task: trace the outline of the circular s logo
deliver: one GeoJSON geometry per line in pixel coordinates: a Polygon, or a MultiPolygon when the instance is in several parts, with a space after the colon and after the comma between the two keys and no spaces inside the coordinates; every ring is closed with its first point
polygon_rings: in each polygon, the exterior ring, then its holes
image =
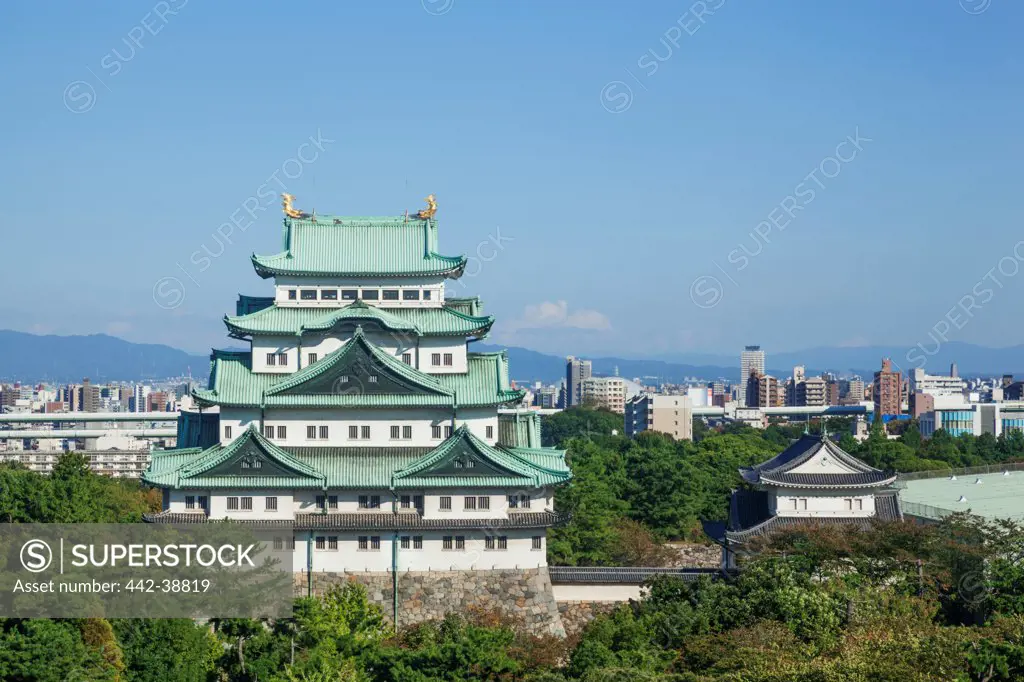
{"type": "Polygon", "coordinates": [[[34,539],[26,542],[21,548],[20,557],[23,567],[30,572],[37,573],[44,571],[51,565],[53,557],[51,548],[44,540],[34,539]]]}

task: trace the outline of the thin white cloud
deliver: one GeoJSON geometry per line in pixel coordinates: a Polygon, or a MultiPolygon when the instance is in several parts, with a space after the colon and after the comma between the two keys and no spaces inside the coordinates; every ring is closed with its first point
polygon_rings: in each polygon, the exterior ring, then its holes
{"type": "Polygon", "coordinates": [[[613,327],[607,316],[597,310],[585,309],[570,310],[566,300],[561,300],[554,302],[546,301],[536,304],[527,305],[520,317],[507,323],[506,330],[511,333],[522,330],[563,328],[563,329],[608,330],[613,327]]]}

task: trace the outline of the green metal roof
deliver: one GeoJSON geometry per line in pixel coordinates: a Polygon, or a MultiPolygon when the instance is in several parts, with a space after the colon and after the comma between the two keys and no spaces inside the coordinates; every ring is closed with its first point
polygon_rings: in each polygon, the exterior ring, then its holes
{"type": "Polygon", "coordinates": [[[412,217],[353,217],[312,216],[301,218],[285,218],[285,252],[268,256],[252,255],[252,261],[257,273],[264,278],[282,275],[305,276],[444,276],[454,278],[461,276],[467,262],[464,256],[445,256],[437,253],[437,225],[435,220],[423,220],[412,217]]]}
{"type": "Polygon", "coordinates": [[[283,307],[271,306],[250,314],[223,318],[232,336],[243,337],[255,334],[268,335],[302,335],[307,333],[326,332],[345,324],[375,324],[385,329],[425,336],[479,336],[487,334],[495,319],[489,316],[476,316],[465,313],[463,305],[449,306],[447,300],[444,307],[424,308],[381,308],[358,301],[345,307],[329,309],[317,307],[283,307]]]}
{"type": "Polygon", "coordinates": [[[230,487],[242,481],[254,487],[323,488],[327,478],[321,473],[264,438],[253,424],[227,446],[217,445],[203,451],[189,450],[163,456],[143,474],[143,480],[152,484],[180,488],[211,488],[230,487]]]}
{"type": "Polygon", "coordinates": [[[473,297],[446,297],[444,303],[445,306],[469,316],[483,316],[483,304],[481,300],[477,295],[473,297]]]}
{"type": "Polygon", "coordinates": [[[453,408],[497,406],[523,399],[524,391],[509,388],[507,356],[504,352],[467,354],[468,371],[464,374],[426,374],[381,351],[359,333],[365,364],[379,367],[392,378],[379,384],[382,388],[395,387],[392,392],[374,389],[364,378],[353,378],[348,385],[340,383],[340,369],[344,356],[339,355],[352,346],[350,342],[319,362],[293,374],[261,374],[251,372],[251,352],[214,351],[208,390],[193,390],[193,396],[202,406],[265,407],[298,407],[321,408],[352,407],[388,408],[399,407],[449,407],[453,408]],[[315,381],[319,382],[315,391],[302,389],[315,381]]]}
{"type": "Polygon", "coordinates": [[[499,413],[499,442],[510,447],[535,448],[541,447],[541,432],[540,417],[538,413],[528,410],[514,410],[499,413]]]}
{"type": "Polygon", "coordinates": [[[143,475],[143,481],[159,487],[216,489],[221,488],[307,488],[375,490],[437,488],[528,488],[553,485],[569,480],[571,474],[565,464],[563,451],[551,450],[529,452],[490,446],[473,435],[464,425],[435,448],[357,447],[281,448],[269,442],[252,426],[228,446],[218,445],[206,450],[167,451],[154,457],[149,469],[143,475]],[[263,456],[268,463],[257,473],[255,469],[241,469],[236,465],[242,457],[263,456]],[[472,468],[456,467],[453,463],[458,458],[464,465],[467,459],[477,460],[472,468]],[[536,465],[528,457],[539,461],[536,465]]]}

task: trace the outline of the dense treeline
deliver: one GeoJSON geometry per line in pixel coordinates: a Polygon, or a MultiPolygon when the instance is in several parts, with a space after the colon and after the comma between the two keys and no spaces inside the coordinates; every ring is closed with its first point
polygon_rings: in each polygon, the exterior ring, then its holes
{"type": "Polygon", "coordinates": [[[238,619],[199,624],[186,620],[0,620],[0,680],[122,680],[128,682],[183,682],[227,680],[234,682],[464,682],[477,681],[570,682],[904,682],[926,681],[988,682],[1024,678],[1024,569],[1016,559],[1024,548],[1024,529],[1014,524],[987,523],[957,515],[936,526],[881,522],[866,530],[849,527],[795,528],[766,542],[735,578],[687,583],[671,577],[653,580],[645,597],[597,618],[579,635],[569,639],[528,635],[518,622],[493,612],[471,613],[393,631],[359,585],[351,583],[320,598],[297,600],[294,619],[272,622],[238,619]]]}
{"type": "Polygon", "coordinates": [[[55,465],[52,475],[44,476],[26,469],[19,464],[0,464],[0,523],[142,523],[142,514],[160,510],[161,497],[158,491],[145,487],[133,480],[109,478],[91,473],[84,455],[74,452],[63,454],[55,465]]]}
{"type": "MultiPolygon", "coordinates": [[[[726,519],[730,492],[742,484],[737,468],[761,462],[783,450],[806,431],[820,433],[821,423],[771,425],[763,431],[733,422],[720,429],[710,429],[700,420],[694,421],[694,440],[677,442],[659,433],[643,433],[634,439],[624,437],[622,416],[603,410],[572,408],[543,420],[544,444],[566,449],[575,480],[555,493],[558,509],[573,513],[573,521],[550,532],[549,558],[552,563],[574,565],[659,565],[671,559],[670,553],[659,551],[660,542],[679,539],[704,542],[699,521],[726,519]]],[[[859,443],[851,436],[851,418],[829,418],[824,426],[846,451],[883,470],[912,471],[985,465],[1024,459],[1024,435],[1016,432],[996,438],[990,435],[953,437],[941,430],[924,441],[914,421],[890,425],[900,434],[892,439],[879,421],[873,426],[867,439],[859,443]]]]}

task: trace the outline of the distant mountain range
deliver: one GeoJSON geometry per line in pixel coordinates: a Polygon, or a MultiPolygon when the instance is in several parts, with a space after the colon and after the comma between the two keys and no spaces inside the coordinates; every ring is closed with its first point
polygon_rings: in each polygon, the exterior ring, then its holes
{"type": "Polygon", "coordinates": [[[7,382],[20,381],[24,383],[48,382],[61,383],[79,382],[87,376],[93,383],[150,379],[161,379],[191,374],[204,381],[209,371],[209,356],[198,356],[164,345],[134,343],[103,334],[79,336],[36,335],[14,331],[0,330],[0,379],[7,382]]]}
{"type": "MultiPolygon", "coordinates": [[[[95,382],[167,378],[191,374],[198,379],[205,380],[209,365],[208,356],[194,355],[165,345],[133,343],[107,335],[71,336],[43,336],[20,332],[0,330],[0,380],[32,383],[42,381],[57,383],[78,382],[87,376],[95,382]]],[[[651,382],[680,382],[687,378],[739,380],[739,353],[734,356],[703,354],[682,354],[660,358],[589,357],[596,375],[618,374],[627,378],[641,377],[651,382]]],[[[921,362],[907,361],[909,346],[871,346],[867,347],[819,347],[796,352],[773,352],[766,348],[769,373],[779,377],[789,376],[795,364],[805,364],[809,375],[830,371],[842,374],[855,373],[867,378],[879,367],[883,357],[890,357],[905,373],[921,362]]],[[[1024,375],[1024,346],[990,348],[959,342],[948,342],[936,351],[928,346],[911,355],[912,360],[924,358],[928,373],[948,373],[950,363],[955,361],[962,376],[993,376],[1005,373],[1024,375]]],[[[548,354],[516,347],[508,347],[512,378],[524,382],[541,381],[553,384],[565,376],[565,356],[548,354]]],[[[469,349],[479,351],[501,350],[506,347],[473,342],[469,349]]]]}

